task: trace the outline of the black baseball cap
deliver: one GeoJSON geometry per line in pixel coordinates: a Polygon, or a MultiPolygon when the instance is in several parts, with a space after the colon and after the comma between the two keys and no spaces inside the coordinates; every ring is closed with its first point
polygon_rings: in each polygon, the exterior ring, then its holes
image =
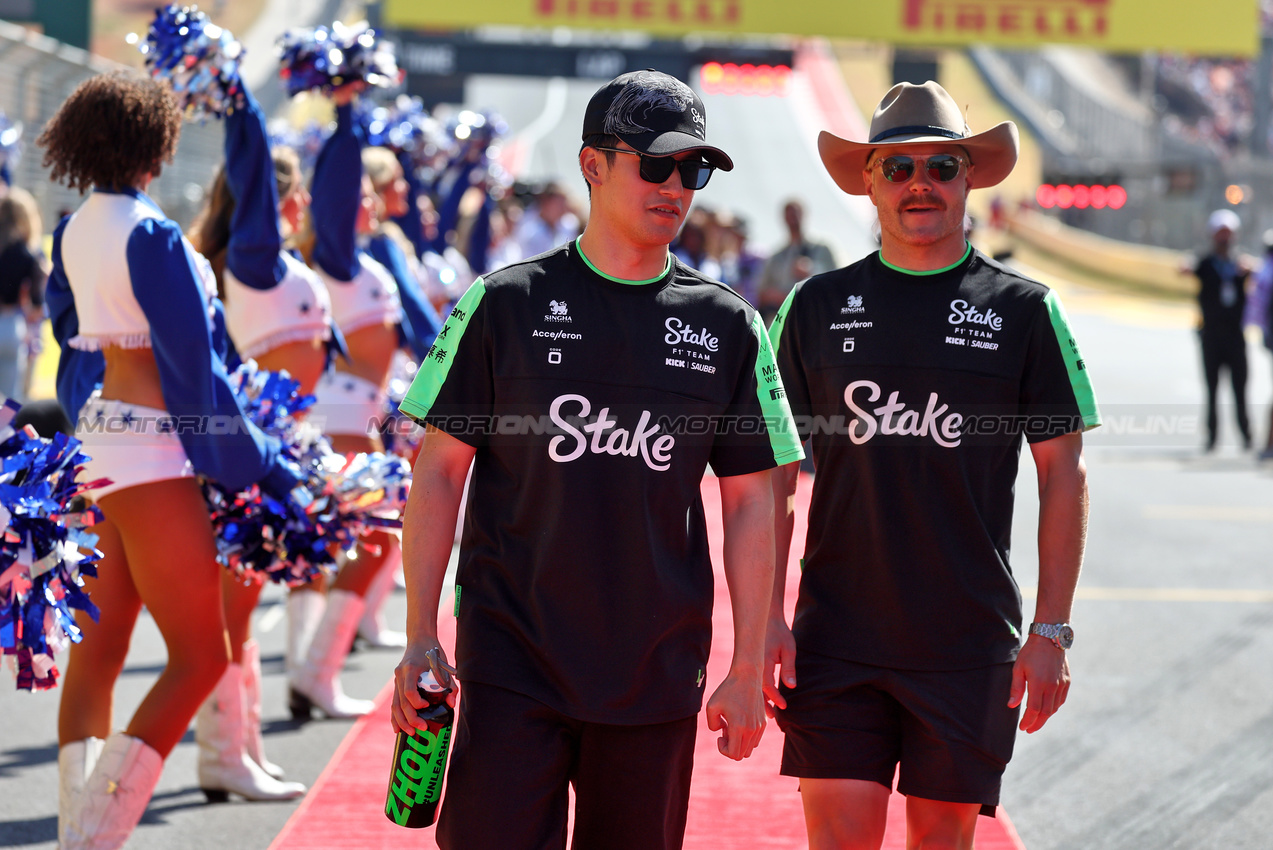
{"type": "Polygon", "coordinates": [[[655,156],[667,156],[690,150],[700,151],[707,162],[721,171],[731,171],[734,163],[724,151],[705,143],[706,112],[702,101],[690,87],[675,77],[653,69],[621,74],[602,87],[592,96],[585,111],[582,136],[584,142],[598,135],[614,135],[638,151],[655,156]]]}

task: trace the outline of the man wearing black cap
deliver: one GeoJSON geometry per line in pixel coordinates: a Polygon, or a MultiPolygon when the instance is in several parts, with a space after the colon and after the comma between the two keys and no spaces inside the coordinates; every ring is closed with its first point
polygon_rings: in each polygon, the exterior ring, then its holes
{"type": "Polygon", "coordinates": [[[459,499],[470,460],[474,466],[456,581],[457,661],[463,692],[438,830],[440,847],[470,850],[565,846],[569,784],[576,793],[574,848],[680,848],[685,824],[697,716],[704,694],[714,588],[699,484],[709,462],[719,481],[725,528],[724,567],[735,616],[732,670],[707,702],[708,727],[721,730],[720,751],[734,760],[748,756],[765,728],[761,674],[773,550],[770,469],[802,457],[763,324],[742,297],[675,260],[667,248],[713,170],[731,170],[730,157],[706,143],[704,105],[688,86],[662,73],[645,71],[622,75],[598,91],[587,106],[579,164],[591,197],[591,216],[578,240],[478,279],[453,310],[400,407],[427,427],[403,526],[410,644],[397,671],[392,721],[399,731],[420,727],[415,684],[437,642],[437,612],[459,499]]]}
{"type": "Polygon", "coordinates": [[[1055,293],[971,249],[963,233],[967,192],[999,183],[1016,164],[1017,136],[1010,122],[974,136],[948,92],[931,82],[894,86],[874,113],[868,142],[850,142],[822,132],[818,145],[825,167],[843,190],[872,199],[880,222],[881,250],[850,266],[813,277],[793,289],[769,329],[791,406],[817,466],[794,625],[789,630],[781,612],[796,479],[794,464],[775,474],[779,572],[771,609],[767,665],[780,665],[781,688],[765,685],[786,736],[782,772],[799,777],[811,848],[879,848],[883,839],[888,799],[896,771],[899,792],[907,796],[908,847],[971,848],[978,811],[993,814],[1024,696],[1029,693],[1019,728],[1033,733],[1064,703],[1069,682],[1066,654],[1074,635],[1068,623],[1083,552],[1086,494],[1081,432],[1100,423],[1086,369],[1055,293]],[[1039,575],[1035,619],[1023,646],[1021,598],[1008,561],[1017,462],[1024,433],[1039,472],[1039,575]]]}

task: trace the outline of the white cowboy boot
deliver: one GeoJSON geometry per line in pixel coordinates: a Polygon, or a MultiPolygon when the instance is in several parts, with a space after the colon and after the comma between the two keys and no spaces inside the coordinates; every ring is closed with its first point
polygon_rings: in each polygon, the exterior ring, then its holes
{"type": "Polygon", "coordinates": [[[285,668],[289,681],[294,679],[308,652],[309,646],[326,609],[327,601],[326,594],[320,591],[294,589],[288,594],[286,607],[288,626],[285,654],[285,668]]]}
{"type": "Polygon", "coordinates": [[[345,718],[361,716],[370,712],[375,705],[372,701],[352,698],[345,695],[340,683],[340,673],[351,646],[351,642],[364,608],[363,598],[349,591],[334,589],[327,593],[327,607],[304,661],[299,667],[291,681],[289,704],[293,718],[301,720],[308,719],[316,706],[329,718],[345,718]]]}
{"type": "Polygon", "coordinates": [[[163,767],[163,760],[159,753],[141,740],[123,733],[113,733],[105,742],[94,769],[78,799],[74,801],[69,812],[61,850],[117,850],[127,841],[147,807],[163,767]]]}
{"type": "Polygon", "coordinates": [[[250,800],[280,800],[293,799],[305,793],[305,785],[293,782],[281,782],[264,771],[247,753],[245,737],[246,711],[240,665],[231,663],[196,715],[195,734],[199,750],[197,767],[199,784],[209,802],[225,802],[231,792],[250,800]]]}
{"type": "Polygon", "coordinates": [[[60,845],[65,844],[67,825],[97,761],[105,740],[100,738],[90,737],[85,739],[71,742],[60,747],[58,755],[59,782],[58,817],[58,840],[60,845]]]}
{"type": "Polygon", "coordinates": [[[242,655],[242,671],[245,706],[245,746],[249,757],[259,765],[267,774],[280,781],[286,777],[282,767],[268,760],[265,755],[261,724],[262,712],[260,650],[259,645],[253,638],[243,644],[242,655]]]}
{"type": "Polygon", "coordinates": [[[408,644],[405,632],[390,630],[387,626],[383,611],[383,605],[395,583],[395,574],[401,566],[402,560],[400,545],[395,538],[388,546],[387,556],[370,585],[364,598],[365,604],[364,610],[358,624],[357,635],[370,646],[374,648],[403,648],[408,644]]]}

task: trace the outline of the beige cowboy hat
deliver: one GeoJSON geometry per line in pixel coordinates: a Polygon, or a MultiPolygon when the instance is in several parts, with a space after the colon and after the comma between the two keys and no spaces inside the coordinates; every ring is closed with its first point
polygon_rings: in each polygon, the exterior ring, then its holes
{"type": "Polygon", "coordinates": [[[898,83],[884,96],[871,119],[868,142],[853,142],[824,131],[819,134],[818,148],[825,167],[838,186],[849,194],[860,195],[868,194],[862,175],[872,150],[884,146],[914,144],[955,143],[966,149],[976,169],[975,187],[983,188],[999,184],[1012,170],[1018,157],[1018,130],[1013,122],[1004,122],[983,133],[972,135],[953,97],[935,82],[929,81],[921,85],[898,83]]]}

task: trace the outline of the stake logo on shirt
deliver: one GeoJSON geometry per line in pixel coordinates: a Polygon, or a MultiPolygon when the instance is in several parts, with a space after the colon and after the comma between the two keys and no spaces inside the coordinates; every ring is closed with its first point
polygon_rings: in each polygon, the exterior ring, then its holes
{"type": "Polygon", "coordinates": [[[947,321],[952,325],[958,326],[966,323],[985,326],[996,331],[1001,330],[1003,326],[1003,319],[990,308],[983,312],[963,299],[956,299],[950,303],[951,311],[947,321]]]}
{"type": "Polygon", "coordinates": [[[671,452],[676,439],[669,434],[660,434],[660,425],[651,423],[652,415],[649,410],[643,410],[633,431],[617,427],[618,421],[610,416],[609,406],[599,409],[595,420],[579,427],[569,420],[577,422],[590,416],[592,408],[590,400],[584,396],[576,394],[565,394],[554,399],[549,410],[550,420],[569,436],[561,435],[553,437],[549,444],[549,457],[559,463],[567,463],[579,459],[585,453],[635,457],[640,456],[652,471],[665,471],[670,468],[671,452]],[[568,404],[579,405],[579,410],[568,418],[563,413],[563,407],[568,404]],[[568,450],[562,449],[573,441],[568,450]]]}
{"type": "Polygon", "coordinates": [[[877,434],[890,435],[929,436],[940,446],[951,448],[958,446],[962,440],[961,428],[964,417],[956,412],[949,412],[949,404],[939,404],[938,393],[932,392],[923,411],[910,407],[899,399],[899,391],[890,392],[886,404],[867,410],[855,400],[859,390],[865,390],[864,402],[876,402],[883,393],[877,383],[867,380],[859,380],[848,384],[844,394],[845,403],[857,417],[849,426],[849,438],[856,445],[864,444],[877,434]]]}
{"type": "Polygon", "coordinates": [[[696,331],[680,319],[675,317],[669,317],[664,324],[668,332],[665,336],[665,342],[670,345],[690,344],[699,346],[710,352],[718,352],[719,344],[719,339],[708,331],[706,327],[696,331]]]}

